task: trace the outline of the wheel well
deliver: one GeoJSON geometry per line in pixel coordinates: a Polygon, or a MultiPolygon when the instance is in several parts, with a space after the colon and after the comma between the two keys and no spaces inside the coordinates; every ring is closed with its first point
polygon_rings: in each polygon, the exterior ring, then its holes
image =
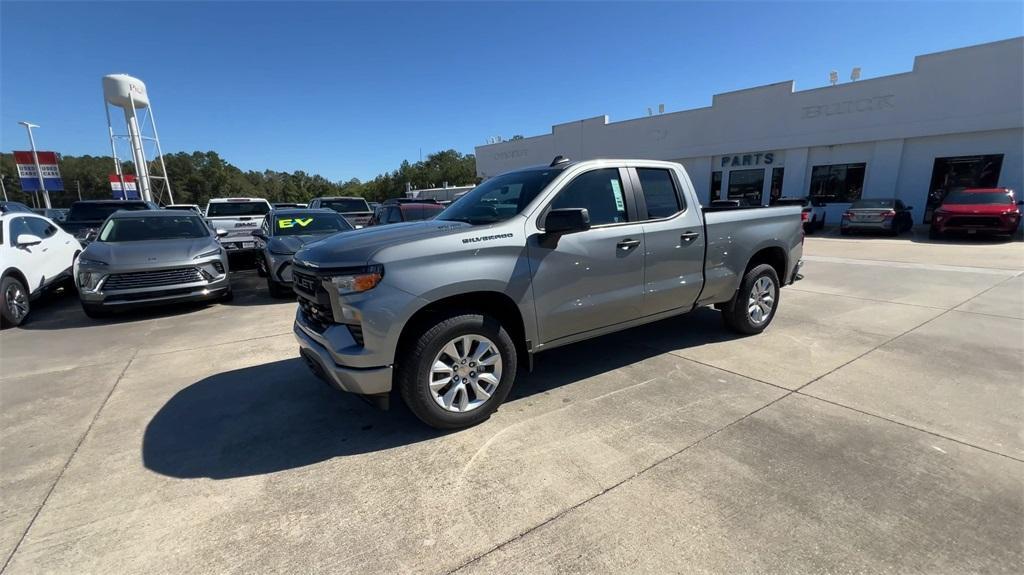
{"type": "Polygon", "coordinates": [[[5,278],[9,276],[13,276],[19,280],[27,291],[31,289],[28,283],[27,279],[21,271],[15,268],[11,268],[4,271],[0,279],[5,278]]]}
{"type": "Polygon", "coordinates": [[[429,323],[432,317],[453,312],[482,313],[496,318],[508,332],[522,355],[527,351],[524,325],[520,311],[515,302],[508,295],[498,292],[483,291],[461,294],[441,299],[430,303],[416,312],[405,325],[399,338],[398,347],[399,353],[407,346],[412,344],[412,340],[424,330],[424,325],[429,323]]]}
{"type": "Polygon", "coordinates": [[[781,283],[786,281],[787,267],[787,259],[785,251],[779,247],[775,246],[761,249],[752,256],[748,263],[745,272],[761,264],[767,264],[772,266],[775,270],[781,283]]]}

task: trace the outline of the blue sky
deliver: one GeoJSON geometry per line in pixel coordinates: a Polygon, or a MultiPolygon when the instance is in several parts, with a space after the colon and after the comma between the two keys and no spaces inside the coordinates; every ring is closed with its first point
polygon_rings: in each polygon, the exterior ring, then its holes
{"type": "Polygon", "coordinates": [[[554,124],[608,113],[612,121],[636,117],[664,102],[667,112],[709,105],[714,93],[792,79],[799,90],[826,85],[828,70],[836,68],[846,80],[852,67],[860,65],[866,78],[910,70],[915,55],[1023,35],[1022,2],[694,3],[624,4],[476,3],[325,3],[218,2],[56,3],[0,2],[0,151],[25,148],[26,135],[17,120],[35,121],[39,146],[66,154],[110,154],[100,84],[102,75],[124,71],[147,82],[165,151],[215,150],[242,169],[303,170],[333,179],[368,178],[435,150],[453,148],[468,154],[491,135],[546,134],[554,124]]]}

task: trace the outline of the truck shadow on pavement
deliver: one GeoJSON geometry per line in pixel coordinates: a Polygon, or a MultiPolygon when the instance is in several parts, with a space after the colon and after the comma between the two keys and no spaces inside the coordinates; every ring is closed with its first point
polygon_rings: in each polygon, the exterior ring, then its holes
{"type": "MultiPolygon", "coordinates": [[[[390,449],[442,437],[448,433],[428,428],[413,416],[397,397],[393,398],[391,411],[378,411],[356,397],[333,390],[314,377],[298,357],[221,373],[205,378],[179,391],[156,413],[145,430],[142,448],[143,463],[148,469],[170,477],[223,479],[250,476],[297,468],[335,458],[390,449]]],[[[513,409],[517,403],[536,395],[645,360],[666,350],[736,338],[722,327],[718,312],[700,309],[694,313],[563,348],[539,356],[533,373],[522,372],[503,409],[513,409]]]]}

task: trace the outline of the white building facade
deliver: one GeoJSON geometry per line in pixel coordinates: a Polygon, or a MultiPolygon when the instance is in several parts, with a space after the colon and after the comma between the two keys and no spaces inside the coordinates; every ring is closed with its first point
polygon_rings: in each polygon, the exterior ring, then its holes
{"type": "Polygon", "coordinates": [[[549,163],[557,154],[576,159],[609,157],[669,160],[684,164],[703,203],[713,199],[738,199],[748,205],[769,205],[774,197],[817,196],[829,205],[827,220],[834,223],[851,201],[861,198],[898,198],[913,207],[915,223],[927,223],[931,210],[950,189],[966,187],[1009,187],[1016,191],[1019,200],[1024,189],[1024,37],[916,57],[910,72],[796,92],[792,80],[713,96],[712,106],[612,123],[602,116],[553,126],[550,134],[476,147],[477,173],[483,179],[519,167],[549,163]]]}

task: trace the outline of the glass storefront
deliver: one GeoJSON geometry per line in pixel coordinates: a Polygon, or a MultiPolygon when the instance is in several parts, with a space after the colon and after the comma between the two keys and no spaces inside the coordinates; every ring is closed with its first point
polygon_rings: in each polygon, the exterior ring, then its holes
{"type": "Polygon", "coordinates": [[[728,189],[728,200],[739,200],[741,206],[758,206],[762,205],[764,182],[764,169],[748,169],[744,170],[732,170],[729,172],[728,189]]]}
{"type": "Polygon", "coordinates": [[[969,188],[984,188],[997,187],[1001,170],[1003,158],[1002,154],[984,155],[940,158],[935,158],[923,223],[930,223],[933,211],[941,204],[946,195],[953,191],[969,188]]]}
{"type": "Polygon", "coordinates": [[[782,189],[784,174],[784,167],[776,167],[772,169],[772,173],[770,189],[769,205],[774,204],[775,201],[782,196],[782,189]]]}
{"type": "Polygon", "coordinates": [[[814,166],[812,170],[809,195],[813,198],[829,203],[850,203],[861,198],[866,170],[866,163],[858,163],[856,164],[841,164],[814,166]]]}
{"type": "Polygon", "coordinates": [[[722,171],[713,171],[712,175],[709,200],[707,203],[708,206],[713,201],[720,199],[722,184],[722,171]]]}

